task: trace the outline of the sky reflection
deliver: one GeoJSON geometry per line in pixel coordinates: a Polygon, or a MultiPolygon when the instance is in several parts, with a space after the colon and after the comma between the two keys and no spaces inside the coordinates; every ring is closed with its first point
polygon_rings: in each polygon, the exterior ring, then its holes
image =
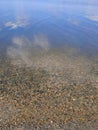
{"type": "Polygon", "coordinates": [[[98,2],[95,0],[90,0],[89,2],[86,0],[79,0],[81,1],[73,0],[74,1],[70,0],[71,1],[65,0],[57,0],[59,1],[53,0],[47,1],[43,0],[39,0],[35,1],[35,0],[31,1],[31,0],[27,1],[27,0],[23,1],[23,0],[18,1],[14,1],[10,0],[10,1],[5,0],[0,2],[0,7],[1,5],[0,12],[0,20],[1,18],[0,25],[0,40],[4,42],[6,41],[9,42],[6,44],[13,43],[13,37],[23,36],[28,38],[31,42],[35,35],[37,35],[41,34],[45,36],[53,46],[58,46],[56,45],[62,46],[65,44],[82,47],[91,47],[89,48],[97,47],[98,37],[97,39],[98,31],[98,10],[97,6],[98,2]],[[3,38],[4,40],[6,36],[6,40],[4,41],[3,38]]]}

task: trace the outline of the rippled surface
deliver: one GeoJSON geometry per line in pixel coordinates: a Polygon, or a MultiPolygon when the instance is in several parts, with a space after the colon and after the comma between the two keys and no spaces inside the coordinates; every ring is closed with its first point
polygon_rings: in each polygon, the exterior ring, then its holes
{"type": "Polygon", "coordinates": [[[98,27],[98,10],[96,4],[76,4],[76,3],[71,4],[71,2],[62,2],[64,1],[58,2],[35,2],[29,1],[31,2],[25,2],[22,1],[18,2],[0,2],[2,7],[0,9],[0,14],[1,12],[0,19],[0,41],[7,44],[8,45],[12,43],[13,43],[13,38],[15,37],[19,37],[23,36],[27,38],[28,40],[33,41],[35,37],[39,37],[43,35],[48,40],[50,45],[53,46],[57,46],[70,45],[74,47],[78,46],[79,48],[86,49],[86,51],[93,51],[97,49],[98,47],[97,43],[98,27]]]}
{"type": "Polygon", "coordinates": [[[45,0],[39,1],[40,0],[27,2],[27,0],[15,1],[6,1],[0,1],[0,124],[1,130],[29,130],[34,129],[41,130],[47,129],[52,130],[58,130],[62,129],[67,130],[77,130],[75,129],[84,130],[97,130],[97,120],[98,114],[97,110],[98,78],[98,7],[97,9],[98,2],[95,0],[89,2],[81,0],[77,4],[77,1],[59,0],[51,0],[46,2],[45,0]]]}

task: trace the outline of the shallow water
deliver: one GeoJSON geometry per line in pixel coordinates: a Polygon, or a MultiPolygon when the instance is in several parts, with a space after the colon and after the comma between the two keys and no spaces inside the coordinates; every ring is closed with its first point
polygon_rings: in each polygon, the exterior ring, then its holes
{"type": "Polygon", "coordinates": [[[92,130],[97,128],[97,112],[98,74],[98,11],[97,4],[96,0],[88,2],[82,0],[78,3],[72,0],[68,1],[58,0],[51,0],[46,2],[45,0],[39,1],[40,0],[27,2],[27,0],[15,1],[10,0],[10,1],[4,0],[6,1],[0,1],[0,120],[0,124],[1,130],[36,129],[55,129],[57,130],[62,129],[67,129],[72,130],[77,129],[92,130]]]}

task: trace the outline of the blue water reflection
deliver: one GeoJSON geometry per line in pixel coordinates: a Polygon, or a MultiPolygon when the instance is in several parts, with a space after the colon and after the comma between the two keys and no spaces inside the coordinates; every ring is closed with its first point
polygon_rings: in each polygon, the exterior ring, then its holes
{"type": "Polygon", "coordinates": [[[95,0],[93,2],[81,1],[79,2],[70,0],[70,1],[64,0],[66,1],[59,1],[61,0],[55,1],[56,0],[52,1],[51,0],[46,2],[44,0],[40,1],[31,1],[31,0],[27,2],[27,0],[23,1],[24,0],[18,1],[9,1],[5,0],[7,1],[1,1],[0,4],[0,44],[8,45],[11,44],[13,37],[23,36],[29,39],[29,40],[33,40],[34,36],[37,35],[41,34],[45,35],[53,47],[54,46],[62,46],[66,44],[67,44],[71,46],[75,46],[88,50],[90,49],[93,50],[98,48],[98,7],[97,9],[98,2],[95,0]]]}

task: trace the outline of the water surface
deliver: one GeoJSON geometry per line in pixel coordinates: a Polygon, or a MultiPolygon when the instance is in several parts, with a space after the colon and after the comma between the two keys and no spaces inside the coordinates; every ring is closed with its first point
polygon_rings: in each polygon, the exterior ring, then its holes
{"type": "Polygon", "coordinates": [[[77,0],[49,0],[51,1],[39,0],[36,1],[32,0],[13,0],[5,0],[0,2],[0,128],[3,130],[25,130],[36,129],[40,130],[49,129],[49,130],[53,129],[57,130],[64,129],[74,130],[78,129],[85,130],[97,130],[98,114],[97,108],[98,104],[97,98],[98,88],[98,9],[97,7],[98,3],[96,0],[90,1],[85,0],[81,0],[77,2],[77,0]]]}

